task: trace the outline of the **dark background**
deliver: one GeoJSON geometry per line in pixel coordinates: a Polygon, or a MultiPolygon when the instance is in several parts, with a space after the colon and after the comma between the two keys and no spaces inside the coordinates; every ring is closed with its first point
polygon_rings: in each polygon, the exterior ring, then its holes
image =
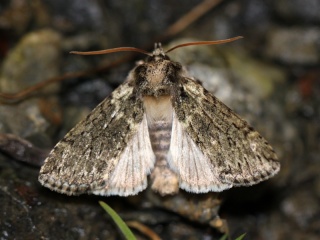
{"type": "MultiPolygon", "coordinates": [[[[169,56],[185,65],[203,82],[204,86],[252,124],[274,147],[282,164],[281,172],[274,178],[257,186],[229,190],[218,196],[222,203],[219,214],[222,218],[227,220],[232,239],[244,233],[247,239],[319,239],[320,235],[320,71],[320,2],[316,0],[246,0],[222,1],[180,32],[165,35],[172,24],[198,5],[202,1],[136,0],[132,1],[66,0],[18,0],[6,1],[0,2],[0,93],[14,93],[48,79],[68,73],[76,73],[101,66],[101,70],[83,74],[79,77],[70,77],[39,92],[35,96],[13,103],[1,98],[0,113],[0,133],[12,133],[31,142],[42,150],[52,148],[59,139],[117,86],[122,83],[135,61],[145,58],[139,54],[110,68],[109,64],[127,55],[122,53],[90,57],[76,56],[67,53],[73,50],[88,51],[124,46],[132,46],[151,51],[154,41],[161,39],[164,46],[173,41],[186,42],[192,40],[216,40],[242,35],[244,39],[226,45],[205,47],[201,46],[176,50],[169,56]]],[[[147,225],[163,239],[219,239],[222,234],[206,222],[176,212],[174,207],[165,207],[146,198],[144,194],[129,198],[87,196],[71,197],[52,192],[40,186],[37,181],[38,167],[16,161],[6,153],[0,153],[0,239],[119,239],[120,235],[115,226],[98,204],[99,200],[107,201],[125,220],[135,220],[147,225]]],[[[139,239],[149,239],[142,234],[134,231],[139,239]]]]}

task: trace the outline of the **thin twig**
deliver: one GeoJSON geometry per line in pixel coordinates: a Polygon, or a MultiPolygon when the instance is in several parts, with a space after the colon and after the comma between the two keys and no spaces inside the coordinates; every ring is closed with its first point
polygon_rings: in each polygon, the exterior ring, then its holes
{"type": "MultiPolygon", "coordinates": [[[[126,56],[122,57],[115,61],[98,67],[83,71],[71,73],[67,73],[61,76],[56,77],[48,79],[44,81],[22,90],[17,93],[0,93],[0,97],[6,102],[15,102],[26,98],[31,96],[31,94],[51,84],[59,82],[65,80],[65,79],[78,78],[92,74],[104,72],[113,67],[116,67],[124,62],[129,61],[133,59],[136,53],[131,53],[126,56]]],[[[144,49],[149,49],[152,45],[155,42],[168,40],[171,37],[179,33],[185,29],[190,25],[214,7],[224,0],[203,0],[200,4],[193,8],[186,14],[180,18],[173,24],[160,36],[155,38],[155,41],[151,42],[153,43],[149,45],[144,49]]]]}
{"type": "Polygon", "coordinates": [[[145,225],[139,222],[135,221],[126,221],[126,223],[129,227],[137,229],[139,231],[144,234],[144,235],[149,237],[149,239],[154,240],[161,240],[161,239],[155,232],[145,225]]]}
{"type": "Polygon", "coordinates": [[[165,32],[159,39],[163,41],[163,40],[175,35],[176,35],[181,32],[194,22],[204,15],[214,7],[216,6],[224,0],[204,0],[190,11],[169,27],[165,32]]]}
{"type": "Polygon", "coordinates": [[[14,102],[30,97],[32,93],[50,85],[50,84],[60,82],[66,79],[78,78],[86,76],[92,74],[100,73],[104,72],[109,69],[119,65],[127,60],[130,60],[130,56],[126,57],[122,57],[117,60],[99,67],[89,69],[89,70],[75,72],[71,73],[67,73],[63,75],[56,77],[48,79],[42,82],[40,82],[30,87],[28,87],[23,90],[16,93],[0,93],[0,98],[1,98],[7,102],[14,102]]]}

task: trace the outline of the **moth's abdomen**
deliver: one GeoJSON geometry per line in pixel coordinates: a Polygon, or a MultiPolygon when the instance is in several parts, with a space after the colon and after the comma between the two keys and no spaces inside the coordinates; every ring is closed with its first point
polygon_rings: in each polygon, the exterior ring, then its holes
{"type": "Polygon", "coordinates": [[[172,111],[173,111],[170,98],[169,96],[155,97],[148,96],[143,98],[143,102],[148,123],[151,144],[154,152],[156,156],[157,161],[160,159],[165,159],[170,146],[171,133],[172,129],[172,111]]]}
{"type": "Polygon", "coordinates": [[[172,126],[172,122],[161,122],[163,121],[152,124],[149,128],[149,131],[152,148],[156,157],[157,162],[161,161],[165,161],[166,163],[167,154],[169,150],[170,144],[172,126]]]}
{"type": "Polygon", "coordinates": [[[162,195],[171,194],[177,193],[179,188],[178,184],[178,178],[176,174],[170,168],[167,160],[168,156],[168,152],[170,147],[172,127],[173,108],[171,103],[170,96],[166,96],[156,97],[148,96],[143,98],[143,101],[148,122],[149,133],[151,142],[152,148],[156,157],[156,163],[151,175],[152,183],[152,189],[158,192],[162,195]]]}
{"type": "Polygon", "coordinates": [[[162,195],[173,194],[177,193],[179,189],[179,182],[178,177],[175,172],[170,169],[168,161],[168,154],[170,147],[172,127],[172,122],[166,122],[160,121],[155,123],[149,127],[149,131],[152,148],[156,157],[155,167],[152,172],[151,176],[152,182],[152,189],[158,192],[162,195]]]}

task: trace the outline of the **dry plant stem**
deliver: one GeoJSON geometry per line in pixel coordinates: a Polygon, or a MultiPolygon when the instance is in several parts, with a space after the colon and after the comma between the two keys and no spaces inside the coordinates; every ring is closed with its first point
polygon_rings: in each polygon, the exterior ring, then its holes
{"type": "MultiPolygon", "coordinates": [[[[25,89],[17,93],[9,94],[11,93],[0,93],[0,103],[9,103],[16,102],[22,99],[24,99],[30,96],[35,92],[51,84],[59,82],[67,79],[83,77],[92,74],[104,72],[113,67],[115,67],[125,62],[133,59],[136,53],[131,53],[126,56],[120,58],[112,63],[107,64],[99,67],[87,70],[73,73],[67,73],[61,76],[55,77],[39,83],[25,89]]],[[[206,13],[224,0],[205,0],[195,7],[169,27],[164,34],[160,36],[155,38],[152,42],[152,44],[150,44],[143,49],[148,49],[152,47],[154,42],[164,41],[186,29],[187,27],[206,13]]]]}
{"type": "Polygon", "coordinates": [[[25,162],[31,165],[39,167],[42,166],[45,159],[48,155],[49,154],[49,150],[44,149],[40,149],[38,148],[28,141],[12,134],[10,134],[0,133],[0,152],[3,152],[15,159],[20,161],[25,162]]]}
{"type": "Polygon", "coordinates": [[[126,223],[129,227],[137,229],[139,231],[144,234],[144,235],[149,237],[149,239],[154,240],[161,240],[161,238],[153,231],[149,228],[143,224],[136,221],[127,221],[126,223]]]}
{"type": "Polygon", "coordinates": [[[203,1],[182,17],[168,28],[162,36],[160,36],[158,41],[162,41],[181,32],[194,22],[204,15],[214,7],[216,6],[224,0],[206,0],[204,1],[203,1]]]}
{"type": "Polygon", "coordinates": [[[56,83],[67,79],[84,77],[85,76],[92,74],[101,73],[122,63],[132,58],[132,55],[128,55],[128,56],[120,58],[117,60],[99,67],[83,71],[71,73],[67,73],[61,76],[51,78],[27,88],[17,93],[9,94],[11,93],[0,93],[0,103],[2,102],[6,103],[20,101],[18,100],[24,99],[31,96],[31,94],[53,83],[56,83]]]}

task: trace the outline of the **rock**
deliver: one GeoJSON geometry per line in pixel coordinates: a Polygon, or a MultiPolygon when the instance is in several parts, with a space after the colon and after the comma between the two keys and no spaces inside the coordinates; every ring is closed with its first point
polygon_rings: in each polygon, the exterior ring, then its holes
{"type": "MultiPolygon", "coordinates": [[[[25,36],[20,42],[9,54],[4,61],[0,73],[0,91],[3,93],[16,93],[43,81],[53,77],[59,76],[60,70],[61,53],[60,48],[61,37],[56,31],[43,29],[39,31],[33,32],[25,36]]],[[[12,133],[23,138],[31,139],[39,146],[51,146],[50,127],[59,125],[61,121],[60,107],[56,97],[48,94],[58,91],[59,85],[51,85],[41,90],[41,94],[47,97],[41,99],[37,98],[22,99],[19,103],[13,104],[2,104],[0,107],[0,132],[4,133],[12,133]]]]}
{"type": "Polygon", "coordinates": [[[278,13],[280,17],[286,19],[284,20],[299,23],[320,23],[320,14],[319,16],[320,8],[320,1],[316,0],[310,0],[306,1],[302,0],[277,0],[279,1],[274,1],[275,9],[278,13]]]}
{"type": "MultiPolygon", "coordinates": [[[[116,239],[117,233],[114,226],[108,216],[98,204],[98,199],[92,196],[80,198],[76,197],[67,197],[63,195],[53,193],[49,190],[42,188],[37,180],[39,169],[22,164],[18,164],[12,160],[4,157],[1,153],[0,158],[0,203],[1,207],[0,216],[0,239],[77,239],[81,240],[92,239],[116,239]]],[[[115,201],[109,198],[108,203],[115,201]]]]}
{"type": "Polygon", "coordinates": [[[314,65],[319,63],[320,59],[320,47],[319,43],[320,35],[320,28],[314,27],[305,28],[299,27],[293,27],[291,28],[275,28],[270,31],[267,37],[267,42],[265,47],[265,51],[266,55],[281,62],[289,64],[310,65],[314,65]]]}
{"type": "MultiPolygon", "coordinates": [[[[61,37],[57,32],[47,29],[34,32],[28,34],[18,43],[14,49],[12,49],[4,61],[1,68],[0,83],[0,88],[1,92],[12,93],[19,91],[27,87],[29,87],[48,78],[55,77],[59,74],[61,55],[60,49],[61,37]]],[[[51,85],[50,88],[54,88],[51,85]]]]}
{"type": "Polygon", "coordinates": [[[313,193],[306,191],[300,191],[302,192],[297,192],[293,195],[287,197],[282,203],[282,204],[281,208],[284,213],[290,220],[295,222],[300,228],[304,228],[305,229],[309,227],[312,227],[311,222],[315,221],[316,215],[320,213],[320,208],[317,200],[315,195],[313,193]]]}

